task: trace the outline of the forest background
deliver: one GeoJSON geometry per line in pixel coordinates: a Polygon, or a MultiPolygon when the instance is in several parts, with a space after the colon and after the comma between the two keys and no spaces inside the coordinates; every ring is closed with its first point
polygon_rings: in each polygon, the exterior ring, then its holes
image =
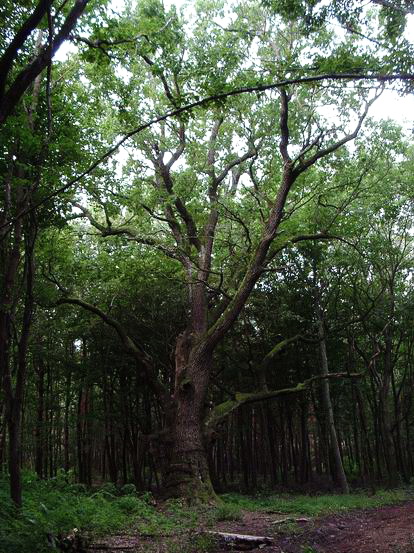
{"type": "Polygon", "coordinates": [[[107,482],[169,497],[186,497],[201,503],[217,501],[217,492],[273,489],[281,485],[309,490],[339,488],[344,494],[353,486],[408,483],[414,475],[413,428],[413,370],[412,129],[387,118],[412,97],[413,45],[407,26],[414,8],[411,1],[382,2],[271,0],[261,2],[196,1],[186,10],[149,0],[114,7],[113,3],[75,0],[58,5],[51,1],[5,2],[1,9],[0,58],[1,189],[0,194],[0,464],[16,507],[23,505],[21,467],[34,471],[39,479],[63,478],[92,488],[107,482]],[[369,117],[376,104],[380,104],[384,119],[369,117]],[[54,56],[64,42],[72,45],[54,56]]]}

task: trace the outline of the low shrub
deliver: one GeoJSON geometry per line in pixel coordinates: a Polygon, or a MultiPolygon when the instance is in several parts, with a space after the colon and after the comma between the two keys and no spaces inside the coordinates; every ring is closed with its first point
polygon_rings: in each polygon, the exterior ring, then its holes
{"type": "Polygon", "coordinates": [[[136,487],[134,484],[130,483],[128,484],[126,484],[121,487],[120,491],[122,495],[136,495],[137,492],[136,487]]]}
{"type": "Polygon", "coordinates": [[[98,492],[106,493],[107,494],[112,494],[110,495],[115,496],[119,493],[115,484],[111,482],[108,482],[104,484],[99,488],[98,492]]]}

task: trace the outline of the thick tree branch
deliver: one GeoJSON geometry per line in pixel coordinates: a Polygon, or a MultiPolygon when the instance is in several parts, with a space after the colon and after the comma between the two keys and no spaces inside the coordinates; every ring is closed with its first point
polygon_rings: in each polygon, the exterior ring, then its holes
{"type": "MultiPolygon", "coordinates": [[[[173,95],[169,86],[166,78],[162,70],[156,73],[160,78],[161,81],[163,85],[164,91],[168,100],[170,101],[172,105],[176,107],[177,103],[173,95]]],[[[154,66],[154,62],[146,55],[144,54],[140,54],[141,58],[150,66],[154,66]]]]}
{"type": "MultiPolygon", "coordinates": [[[[201,248],[201,244],[198,235],[196,225],[192,216],[188,210],[184,202],[180,197],[177,197],[172,201],[181,219],[184,223],[186,228],[188,241],[190,245],[191,243],[199,252],[201,248]]],[[[169,166],[164,164],[160,156],[156,161],[156,166],[158,169],[166,190],[169,194],[173,195],[173,179],[172,179],[169,166]]],[[[171,219],[171,213],[169,218],[171,219]]]]}
{"type": "MultiPolygon", "coordinates": [[[[269,249],[276,235],[279,226],[282,220],[284,208],[288,194],[295,181],[296,177],[292,170],[292,166],[289,158],[283,158],[283,168],[282,179],[272,208],[267,222],[263,230],[261,238],[253,254],[245,274],[234,297],[215,324],[209,329],[206,347],[213,350],[236,320],[239,315],[256,283],[263,271],[269,249]]],[[[283,114],[280,119],[280,129],[282,140],[286,139],[286,132],[288,112],[287,107],[282,105],[281,109],[283,114]]],[[[282,94],[282,104],[288,101],[288,96],[282,94]]]]}
{"type": "Polygon", "coordinates": [[[303,338],[301,334],[297,334],[297,335],[280,341],[267,353],[263,359],[262,364],[267,365],[276,355],[282,351],[289,345],[303,338]]]}
{"type": "Polygon", "coordinates": [[[179,146],[176,151],[172,154],[171,158],[166,165],[166,167],[169,172],[176,161],[180,158],[184,151],[186,143],[185,132],[185,128],[183,124],[181,122],[179,130],[179,146]]]}
{"type": "MultiPolygon", "coordinates": [[[[73,7],[64,21],[60,30],[50,45],[46,45],[33,61],[20,71],[1,99],[0,108],[0,126],[5,122],[7,118],[12,112],[29,86],[33,81],[50,63],[54,55],[62,44],[68,37],[88,4],[89,0],[76,0],[73,7]]],[[[48,2],[46,6],[46,11],[49,6],[48,2]]]]}
{"type": "Polygon", "coordinates": [[[169,248],[155,239],[141,236],[138,230],[131,226],[123,225],[116,227],[112,226],[111,224],[106,226],[98,222],[89,210],[77,202],[73,202],[71,203],[83,213],[76,217],[84,217],[88,219],[91,225],[99,231],[102,237],[117,236],[125,235],[132,241],[158,249],[160,251],[170,258],[181,260],[183,255],[178,251],[169,248]]]}
{"type": "Polygon", "coordinates": [[[27,39],[43,18],[47,13],[53,3],[53,0],[40,0],[32,14],[30,15],[22,25],[0,59],[0,106],[3,99],[7,78],[20,49],[21,49],[27,39]]]}
{"type": "Polygon", "coordinates": [[[215,180],[215,172],[216,150],[216,144],[220,128],[224,120],[222,116],[221,116],[214,122],[209,139],[209,145],[207,159],[207,174],[211,177],[214,182],[215,180]]]}
{"type": "Polygon", "coordinates": [[[280,119],[281,140],[280,141],[279,147],[284,163],[286,164],[292,162],[288,152],[289,139],[288,116],[288,108],[289,98],[285,88],[284,87],[280,89],[281,96],[280,119]]]}
{"type": "Polygon", "coordinates": [[[365,376],[366,372],[356,373],[350,373],[342,372],[340,373],[331,373],[327,375],[317,375],[303,381],[294,386],[277,390],[267,390],[258,392],[244,393],[236,392],[234,398],[215,406],[208,416],[205,424],[205,428],[208,434],[214,431],[220,423],[221,423],[232,413],[244,405],[273,399],[287,395],[305,392],[310,388],[312,384],[321,380],[326,379],[353,378],[360,378],[365,376]]]}
{"type": "Polygon", "coordinates": [[[234,167],[238,166],[249,159],[257,155],[257,149],[255,145],[252,145],[247,152],[243,155],[235,159],[228,163],[221,173],[216,179],[216,185],[218,185],[225,179],[228,174],[234,167]]]}
{"type": "MultiPolygon", "coordinates": [[[[153,146],[157,156],[151,158],[156,172],[156,187],[164,186],[167,193],[174,196],[174,181],[171,172],[172,165],[180,158],[185,148],[185,127],[181,122],[179,132],[179,145],[167,164],[164,163],[163,158],[165,152],[160,149],[157,143],[153,146]]],[[[170,227],[178,244],[184,246],[184,236],[172,210],[172,205],[174,205],[177,211],[179,216],[184,223],[189,245],[193,245],[199,252],[201,248],[201,244],[198,235],[196,224],[191,214],[188,210],[183,200],[179,197],[174,197],[171,205],[166,213],[167,217],[171,222],[170,227]]]]}

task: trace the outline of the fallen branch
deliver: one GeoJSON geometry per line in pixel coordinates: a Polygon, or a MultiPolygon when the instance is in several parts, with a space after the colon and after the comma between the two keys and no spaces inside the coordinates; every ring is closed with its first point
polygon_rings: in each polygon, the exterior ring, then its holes
{"type": "Polygon", "coordinates": [[[305,523],[310,521],[312,519],[302,517],[298,518],[292,517],[284,517],[286,518],[276,520],[271,522],[271,524],[283,524],[288,522],[292,522],[301,523],[299,522],[305,523]]]}
{"type": "Polygon", "coordinates": [[[133,550],[137,548],[137,544],[135,543],[135,544],[126,545],[122,545],[100,544],[95,544],[88,546],[87,550],[95,550],[99,551],[104,550],[104,551],[108,550],[110,551],[119,550],[123,551],[124,550],[133,550]]]}
{"type": "Polygon", "coordinates": [[[207,534],[214,536],[218,541],[220,545],[231,549],[235,548],[244,550],[248,550],[256,548],[262,546],[272,545],[274,542],[273,538],[269,537],[246,535],[230,533],[219,532],[213,531],[208,531],[207,534]]]}

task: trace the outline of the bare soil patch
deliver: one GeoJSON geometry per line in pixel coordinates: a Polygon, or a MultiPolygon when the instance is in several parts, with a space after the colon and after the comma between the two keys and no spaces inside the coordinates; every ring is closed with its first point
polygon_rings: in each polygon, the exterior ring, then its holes
{"type": "Polygon", "coordinates": [[[403,504],[382,507],[374,509],[360,510],[317,518],[307,522],[289,523],[285,526],[272,524],[281,516],[275,514],[251,513],[245,513],[241,522],[225,523],[219,523],[217,529],[231,532],[273,536],[275,540],[274,545],[261,549],[254,549],[254,553],[303,553],[309,546],[317,553],[414,553],[414,502],[410,501],[403,504]]]}

